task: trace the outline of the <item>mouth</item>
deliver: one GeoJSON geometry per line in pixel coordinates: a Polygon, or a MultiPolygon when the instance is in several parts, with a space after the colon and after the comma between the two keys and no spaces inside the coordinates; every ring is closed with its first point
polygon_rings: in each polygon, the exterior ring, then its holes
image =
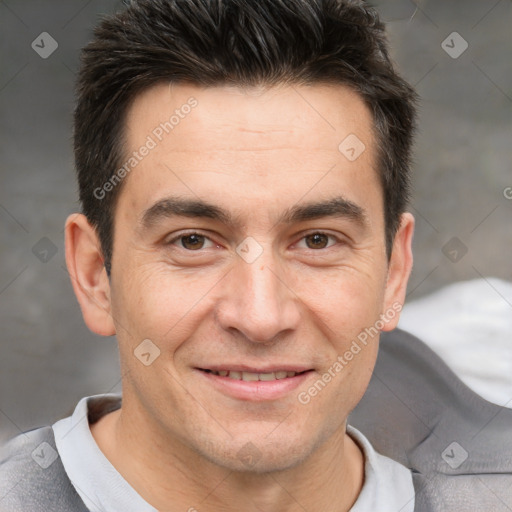
{"type": "Polygon", "coordinates": [[[300,375],[311,370],[297,371],[280,370],[269,372],[254,372],[230,370],[220,370],[200,369],[201,371],[222,377],[226,377],[230,379],[248,382],[263,381],[265,382],[290,378],[300,375]]]}
{"type": "Polygon", "coordinates": [[[205,383],[215,390],[236,400],[253,401],[260,401],[275,400],[289,396],[295,389],[301,385],[315,373],[313,369],[301,367],[249,368],[240,366],[232,367],[198,368],[194,369],[205,379],[205,383]]]}

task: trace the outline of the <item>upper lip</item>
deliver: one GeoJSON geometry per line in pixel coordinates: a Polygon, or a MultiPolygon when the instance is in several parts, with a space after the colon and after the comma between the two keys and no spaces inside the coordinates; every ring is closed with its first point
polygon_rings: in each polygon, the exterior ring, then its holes
{"type": "Polygon", "coordinates": [[[280,371],[292,371],[296,373],[312,370],[312,368],[304,365],[292,365],[288,364],[276,365],[261,367],[250,366],[243,364],[222,364],[220,365],[213,365],[205,367],[197,367],[201,370],[208,370],[217,372],[220,371],[233,371],[255,373],[274,373],[280,371]]]}

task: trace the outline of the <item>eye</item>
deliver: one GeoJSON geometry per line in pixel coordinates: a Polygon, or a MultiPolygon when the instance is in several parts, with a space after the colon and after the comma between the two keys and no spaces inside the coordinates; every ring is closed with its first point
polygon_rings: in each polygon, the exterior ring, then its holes
{"type": "MultiPolygon", "coordinates": [[[[179,247],[188,251],[197,251],[204,249],[215,247],[217,245],[208,237],[198,232],[191,232],[187,233],[183,233],[171,239],[168,243],[170,245],[177,245],[179,247]]],[[[301,247],[314,250],[326,249],[341,241],[336,237],[323,232],[314,232],[302,237],[299,243],[299,248],[301,243],[306,243],[301,247]]]]}
{"type": "Polygon", "coordinates": [[[326,234],[322,232],[315,232],[305,236],[301,239],[301,243],[304,239],[306,246],[306,248],[315,250],[316,249],[325,249],[332,246],[339,241],[335,236],[326,234]],[[329,244],[329,239],[334,240],[334,243],[329,244]]]}
{"type": "Polygon", "coordinates": [[[176,242],[179,242],[179,246],[184,249],[191,251],[196,251],[210,247],[214,247],[215,245],[208,237],[202,234],[195,232],[182,234],[176,237],[169,241],[169,245],[175,245],[176,242]],[[211,244],[207,247],[205,247],[205,243],[211,244]]]}

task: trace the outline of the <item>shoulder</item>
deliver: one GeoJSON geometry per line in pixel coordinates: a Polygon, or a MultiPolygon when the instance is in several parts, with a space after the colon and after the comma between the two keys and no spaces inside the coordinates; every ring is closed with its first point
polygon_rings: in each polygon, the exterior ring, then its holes
{"type": "Polygon", "coordinates": [[[74,489],[65,472],[55,445],[53,430],[49,425],[19,435],[0,447],[0,511],[5,512],[48,512],[46,511],[86,512],[87,510],[74,489]]]}
{"type": "Polygon", "coordinates": [[[459,503],[466,503],[468,510],[501,510],[504,503],[512,510],[510,487],[512,471],[512,410],[486,401],[465,385],[441,359],[424,342],[407,332],[397,329],[382,334],[377,362],[367,392],[349,417],[349,423],[363,432],[377,452],[393,459],[411,469],[416,493],[416,511],[438,511],[459,510],[459,503]]]}

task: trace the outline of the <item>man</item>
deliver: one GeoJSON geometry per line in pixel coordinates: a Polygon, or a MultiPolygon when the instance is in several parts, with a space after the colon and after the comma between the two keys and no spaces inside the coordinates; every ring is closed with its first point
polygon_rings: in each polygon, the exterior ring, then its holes
{"type": "MultiPolygon", "coordinates": [[[[60,471],[58,481],[35,475],[0,502],[4,510],[44,510],[42,503],[52,503],[52,510],[193,511],[413,511],[415,496],[410,469],[376,452],[363,433],[348,425],[346,420],[365,392],[377,358],[379,333],[396,328],[412,264],[413,216],[407,212],[410,155],[415,115],[415,91],[396,74],[388,56],[383,27],[374,10],[359,1],[272,0],[208,2],[197,0],[148,0],[134,2],[124,11],[103,21],[85,50],[79,76],[74,139],[82,213],[69,216],[66,223],[66,261],[85,322],[94,333],[118,338],[123,378],[123,397],[88,397],[80,402],[72,416],[57,422],[35,451],[42,459],[55,454],[45,471],[60,471]]],[[[17,466],[17,472],[31,473],[32,466],[17,466]]]]}

